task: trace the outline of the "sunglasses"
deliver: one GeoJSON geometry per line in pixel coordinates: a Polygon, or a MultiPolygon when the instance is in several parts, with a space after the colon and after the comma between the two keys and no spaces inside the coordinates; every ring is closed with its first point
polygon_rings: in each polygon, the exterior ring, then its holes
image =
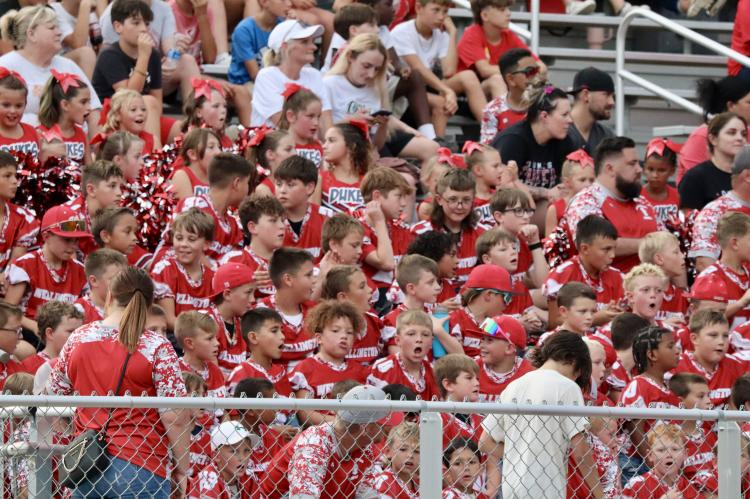
{"type": "Polygon", "coordinates": [[[62,232],[86,232],[86,225],[85,221],[81,220],[68,220],[70,221],[61,222],[49,228],[52,229],[56,229],[62,232]]]}
{"type": "Polygon", "coordinates": [[[519,69],[515,71],[512,71],[511,74],[519,74],[523,73],[526,77],[530,78],[535,76],[539,74],[540,70],[538,66],[527,66],[527,67],[519,69]]]}
{"type": "Polygon", "coordinates": [[[480,327],[487,335],[494,337],[499,337],[503,339],[507,339],[507,335],[502,331],[497,323],[491,318],[486,318],[482,323],[480,327]]]}
{"type": "Polygon", "coordinates": [[[509,305],[512,301],[514,296],[512,293],[506,291],[502,291],[494,289],[489,289],[483,288],[485,289],[479,289],[479,291],[483,291],[488,290],[494,293],[495,294],[502,296],[505,305],[509,305]]]}

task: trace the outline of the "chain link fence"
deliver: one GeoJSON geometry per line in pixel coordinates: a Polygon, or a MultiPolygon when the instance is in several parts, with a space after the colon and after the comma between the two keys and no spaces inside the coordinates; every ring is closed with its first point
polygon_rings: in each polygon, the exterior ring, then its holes
{"type": "Polygon", "coordinates": [[[3,498],[120,497],[128,492],[137,497],[244,498],[318,497],[329,498],[566,498],[731,498],[750,497],[747,430],[750,414],[732,411],[701,411],[435,402],[217,398],[2,396],[0,400],[0,418],[3,428],[0,452],[3,498]],[[104,471],[90,470],[75,489],[66,486],[68,462],[61,457],[81,430],[101,428],[112,408],[112,417],[106,432],[108,460],[104,471]]]}

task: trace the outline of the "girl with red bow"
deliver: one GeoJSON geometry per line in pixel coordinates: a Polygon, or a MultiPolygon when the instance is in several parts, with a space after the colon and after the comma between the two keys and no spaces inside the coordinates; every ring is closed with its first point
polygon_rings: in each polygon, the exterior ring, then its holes
{"type": "Polygon", "coordinates": [[[322,111],[322,101],[314,92],[295,83],[287,83],[282,94],[284,101],[279,122],[279,130],[288,130],[295,145],[297,155],[310,160],[321,170],[323,165],[323,150],[321,142],[318,140],[321,123],[322,111]]]}
{"type": "Polygon", "coordinates": [[[78,76],[70,73],[61,73],[51,69],[52,75],[45,85],[40,102],[39,118],[40,124],[37,128],[42,143],[51,143],[55,141],[64,145],[64,153],[69,160],[82,164],[89,164],[92,159],[86,134],[82,126],[86,121],[91,110],[91,94],[87,85],[80,80],[78,76]]]}
{"type": "Polygon", "coordinates": [[[148,111],[142,95],[134,90],[122,88],[116,91],[109,102],[109,106],[105,103],[101,116],[106,116],[106,121],[100,132],[92,138],[91,145],[98,148],[100,143],[104,143],[108,136],[118,131],[126,131],[140,138],[144,143],[143,154],[151,154],[154,149],[154,136],[145,130],[148,111]]]}
{"type": "Polygon", "coordinates": [[[442,147],[438,149],[437,155],[425,163],[420,170],[420,181],[426,190],[424,199],[420,203],[417,208],[418,217],[420,221],[429,220],[432,208],[433,196],[439,179],[450,169],[456,167],[464,167],[463,157],[457,154],[453,154],[449,148],[442,147]]]}
{"type": "Polygon", "coordinates": [[[0,67],[0,150],[9,151],[16,151],[38,157],[40,150],[39,140],[35,129],[31,126],[21,122],[26,106],[28,92],[25,82],[21,76],[14,71],[0,67]]]}
{"type": "Polygon", "coordinates": [[[193,90],[186,100],[183,108],[184,118],[174,124],[170,133],[170,143],[178,135],[187,133],[190,129],[204,127],[214,130],[221,138],[221,149],[229,149],[233,146],[231,139],[225,135],[225,131],[227,116],[227,102],[224,89],[220,83],[214,80],[199,78],[192,78],[191,83],[193,90]]]}
{"type": "Polygon", "coordinates": [[[648,141],[643,170],[647,181],[642,190],[642,195],[654,206],[658,219],[665,224],[669,220],[677,221],[679,214],[680,198],[677,189],[669,185],[668,181],[676,171],[677,165],[677,155],[681,149],[681,145],[664,138],[658,137],[648,141]]]}
{"type": "Polygon", "coordinates": [[[474,212],[478,215],[478,223],[488,225],[494,225],[494,221],[490,207],[490,200],[496,189],[500,186],[504,179],[505,166],[502,162],[498,151],[491,147],[472,141],[466,141],[462,149],[466,166],[475,176],[476,184],[476,192],[473,205],[474,212]]]}
{"type": "Polygon", "coordinates": [[[214,130],[206,128],[193,128],[183,139],[180,148],[180,156],[184,167],[175,170],[171,179],[176,198],[180,201],[191,196],[202,196],[208,194],[208,167],[212,159],[218,154],[222,152],[220,141],[220,137],[214,130]]]}
{"type": "Polygon", "coordinates": [[[265,177],[255,189],[255,193],[262,195],[271,196],[275,195],[275,188],[274,173],[279,164],[286,159],[296,154],[295,145],[291,134],[282,130],[274,130],[264,126],[250,131],[255,133],[250,139],[245,154],[246,159],[257,166],[259,175],[265,177]]]}
{"type": "Polygon", "coordinates": [[[583,189],[592,185],[595,179],[593,160],[586,151],[581,148],[567,155],[561,171],[562,184],[564,188],[565,195],[550,203],[546,215],[545,229],[546,233],[545,236],[548,237],[553,233],[559,224],[565,212],[569,200],[576,194],[583,189]]]}

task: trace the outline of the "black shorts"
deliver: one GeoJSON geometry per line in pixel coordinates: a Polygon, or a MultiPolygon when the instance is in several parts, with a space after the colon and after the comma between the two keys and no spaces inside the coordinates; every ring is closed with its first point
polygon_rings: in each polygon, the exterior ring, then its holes
{"type": "Polygon", "coordinates": [[[379,152],[381,157],[397,157],[414,137],[416,135],[399,130],[392,133],[379,152]]]}

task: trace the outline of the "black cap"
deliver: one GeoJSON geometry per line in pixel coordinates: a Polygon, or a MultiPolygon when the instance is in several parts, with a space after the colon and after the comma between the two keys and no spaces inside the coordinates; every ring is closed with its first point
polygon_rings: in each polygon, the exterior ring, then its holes
{"type": "Polygon", "coordinates": [[[612,78],[609,74],[594,67],[589,67],[581,70],[574,76],[573,88],[567,93],[576,94],[582,90],[586,89],[592,92],[597,91],[601,91],[614,93],[614,83],[612,78]]]}

